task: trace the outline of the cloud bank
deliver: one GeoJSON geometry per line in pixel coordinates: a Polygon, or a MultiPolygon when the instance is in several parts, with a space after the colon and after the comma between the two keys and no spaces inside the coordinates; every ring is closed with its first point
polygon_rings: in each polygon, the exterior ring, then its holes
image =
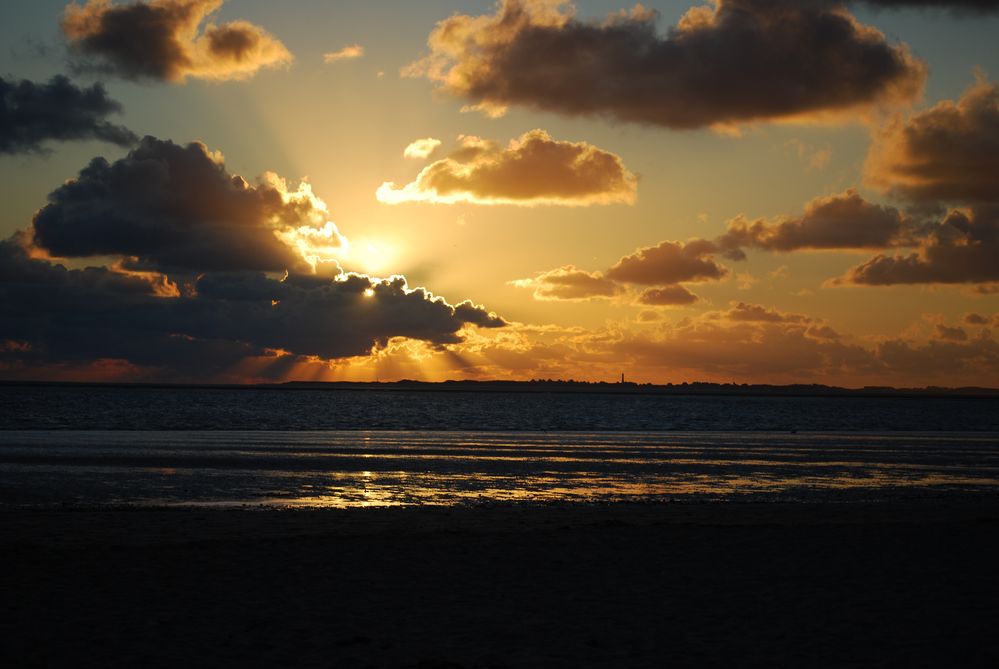
{"type": "Polygon", "coordinates": [[[253,358],[274,363],[283,358],[318,358],[326,360],[365,355],[395,337],[409,337],[437,346],[459,343],[464,326],[501,327],[505,322],[470,302],[452,306],[422,289],[410,290],[402,276],[381,280],[350,273],[333,278],[293,274],[280,281],[255,272],[200,275],[191,294],[161,297],[147,278],[122,274],[105,268],[71,269],[29,256],[14,240],[0,242],[0,298],[3,314],[0,324],[0,340],[20,343],[0,353],[0,366],[10,370],[41,365],[117,360],[145,370],[156,378],[212,379],[253,358]]]}
{"type": "Polygon", "coordinates": [[[240,380],[283,377],[294,366],[307,363],[322,370],[345,358],[368,355],[398,339],[419,341],[434,350],[459,344],[471,328],[501,328],[508,324],[497,315],[470,301],[452,304],[423,288],[411,288],[403,276],[380,278],[344,271],[330,254],[347,243],[327,217],[326,205],[304,184],[292,191],[281,177],[270,174],[253,185],[226,170],[221,155],[198,143],[182,146],[148,136],[123,159],[111,163],[99,157],[49,196],[49,204],[37,212],[31,229],[0,243],[0,373],[31,378],[50,369],[56,379],[68,369],[114,368],[131,379],[240,380]],[[81,259],[104,264],[82,269],[81,259]]]}
{"type": "Polygon", "coordinates": [[[221,24],[209,23],[201,27],[223,4],[226,0],[153,0],[115,4],[108,0],[88,0],[85,5],[71,4],[66,7],[62,21],[63,32],[80,68],[100,71],[133,80],[147,79],[181,83],[190,78],[213,80],[236,80],[250,78],[263,68],[272,68],[289,64],[294,58],[284,45],[262,28],[246,21],[239,20],[221,24]]]}
{"type": "Polygon", "coordinates": [[[426,202],[443,204],[466,203],[485,205],[556,205],[579,206],[620,203],[633,204],[637,196],[637,178],[627,170],[618,156],[584,142],[571,142],[555,140],[543,130],[532,130],[513,140],[505,147],[474,136],[460,136],[458,147],[445,157],[425,167],[411,183],[401,187],[387,181],[377,190],[376,197],[382,203],[426,202]]]}
{"type": "Polygon", "coordinates": [[[913,101],[922,90],[926,68],[904,46],[890,44],[882,33],[857,21],[838,3],[767,0],[718,0],[715,6],[694,6],[664,38],[656,30],[656,13],[640,6],[613,14],[602,22],[585,22],[574,18],[575,6],[564,0],[503,0],[493,15],[473,16],[457,14],[440,22],[427,41],[431,53],[403,70],[404,75],[427,77],[445,91],[495,115],[511,104],[573,116],[597,116],[680,129],[734,125],[748,122],[803,118],[913,101]]]}
{"type": "Polygon", "coordinates": [[[122,112],[122,106],[108,96],[102,85],[96,84],[88,88],[77,87],[65,76],[55,76],[46,85],[24,80],[16,81],[0,77],[0,154],[20,154],[42,152],[45,143],[50,141],[99,140],[122,146],[130,146],[138,140],[137,136],[125,127],[108,122],[107,117],[122,112]]]}

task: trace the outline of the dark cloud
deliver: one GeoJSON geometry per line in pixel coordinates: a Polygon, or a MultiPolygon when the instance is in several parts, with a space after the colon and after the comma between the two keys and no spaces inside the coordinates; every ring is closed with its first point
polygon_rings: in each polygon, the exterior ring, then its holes
{"type": "Polygon", "coordinates": [[[665,241],[654,247],[640,249],[634,253],[621,259],[607,271],[606,276],[611,279],[626,283],[653,286],[667,286],[685,282],[692,282],[721,280],[730,274],[727,269],[715,262],[713,255],[717,250],[717,246],[712,242],[704,240],[693,240],[688,242],[665,241]]]}
{"type": "Polygon", "coordinates": [[[968,340],[969,338],[965,330],[959,327],[953,327],[938,323],[935,327],[937,339],[948,341],[963,342],[968,340]]]}
{"type": "Polygon", "coordinates": [[[699,300],[698,296],[691,292],[683,286],[676,285],[659,288],[650,288],[643,291],[639,296],[638,301],[640,304],[652,306],[683,306],[693,304],[699,300]]]}
{"type": "Polygon", "coordinates": [[[945,10],[957,13],[985,13],[999,10],[999,0],[852,0],[856,4],[861,4],[881,9],[928,9],[945,10]]]}
{"type": "Polygon", "coordinates": [[[47,141],[90,140],[95,139],[127,147],[138,140],[137,136],[125,127],[113,124],[106,120],[108,116],[122,112],[121,105],[108,97],[102,85],[96,84],[88,88],[79,88],[62,76],[55,76],[45,85],[26,80],[16,81],[0,77],[0,154],[12,154],[40,152],[47,141]]]}
{"type": "Polygon", "coordinates": [[[844,193],[816,199],[808,203],[802,216],[781,218],[772,223],[764,219],[750,221],[742,215],[729,222],[727,232],[716,240],[717,244],[731,256],[739,258],[741,248],[756,248],[777,252],[787,252],[801,250],[827,250],[880,249],[911,244],[915,230],[907,217],[895,208],[868,202],[851,188],[844,193]]]}
{"type": "Polygon", "coordinates": [[[244,21],[235,21],[219,25],[209,23],[199,34],[201,24],[222,6],[225,0],[152,0],[113,5],[109,0],[88,0],[85,5],[70,4],[66,8],[61,26],[71,48],[79,59],[78,66],[85,69],[95,69],[130,79],[148,79],[182,82],[189,77],[217,80],[248,78],[264,67],[274,67],[289,63],[293,58],[283,44],[260,27],[244,21]]]}
{"type": "Polygon", "coordinates": [[[945,101],[890,126],[874,138],[865,168],[866,178],[869,183],[896,196],[920,203],[948,203],[999,202],[999,86],[982,79],[955,102],[945,101]]]}
{"type": "Polygon", "coordinates": [[[440,22],[429,38],[430,55],[403,70],[409,76],[427,76],[444,90],[494,114],[511,104],[571,115],[595,115],[674,128],[689,128],[816,116],[887,103],[909,102],[919,96],[925,77],[925,67],[902,45],[891,45],[878,30],[860,24],[838,3],[773,0],[718,0],[716,6],[693,7],[664,38],[656,31],[656,14],[639,5],[630,11],[621,11],[598,23],[576,20],[572,3],[547,0],[503,0],[494,15],[472,16],[458,14],[440,22]]]}
{"type": "MultiPolygon", "coordinates": [[[[112,163],[102,158],[94,159],[78,176],[49,194],[50,203],[36,213],[33,224],[34,243],[56,257],[122,256],[131,268],[190,273],[243,270],[275,271],[302,269],[305,261],[287,242],[300,236],[299,227],[318,235],[329,229],[324,204],[313,196],[307,186],[290,194],[283,181],[274,176],[253,186],[226,171],[222,157],[198,142],[183,146],[147,136],[128,156],[112,163]]],[[[327,244],[337,246],[340,236],[331,234],[327,244]]]]}
{"type": "MultiPolygon", "coordinates": [[[[976,313],[969,313],[964,316],[963,322],[968,325],[975,326],[985,326],[990,325],[993,319],[976,313]]],[[[999,316],[995,320],[998,325],[999,323],[999,316]]]]}
{"type": "Polygon", "coordinates": [[[999,281],[999,206],[982,206],[967,211],[953,210],[939,223],[931,227],[915,252],[907,255],[878,255],[852,270],[834,282],[868,285],[920,284],[986,284],[999,281]]]}
{"type": "Polygon", "coordinates": [[[535,129],[513,140],[504,148],[492,142],[471,136],[461,136],[459,147],[446,157],[425,167],[411,184],[399,187],[388,181],[377,190],[377,200],[391,204],[414,202],[536,205],[541,204],[579,205],[622,203],[631,204],[636,199],[637,178],[627,170],[618,156],[584,142],[555,141],[546,131],[535,129]]]}
{"type": "Polygon", "coordinates": [[[125,275],[105,268],[74,270],[40,259],[31,258],[20,244],[10,239],[0,243],[0,342],[7,342],[0,354],[4,364],[40,365],[113,359],[151,370],[157,378],[212,378],[250,358],[320,358],[326,360],[365,355],[396,337],[409,337],[440,347],[461,342],[460,330],[468,324],[491,328],[505,326],[504,320],[469,302],[453,306],[422,289],[409,290],[403,277],[380,280],[350,273],[333,278],[291,274],[282,281],[252,272],[201,275],[191,294],[163,297],[149,277],[125,275]]]}

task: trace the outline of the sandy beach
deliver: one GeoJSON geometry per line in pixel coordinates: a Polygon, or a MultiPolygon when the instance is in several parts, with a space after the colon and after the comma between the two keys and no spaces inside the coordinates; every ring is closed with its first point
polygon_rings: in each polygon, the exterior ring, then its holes
{"type": "Polygon", "coordinates": [[[999,656],[999,499],[943,499],[912,502],[831,504],[700,503],[464,508],[355,509],[346,511],[168,510],[15,511],[0,514],[0,593],[0,664],[9,667],[116,666],[403,667],[439,668],[516,667],[817,666],[997,666],[999,656]]]}

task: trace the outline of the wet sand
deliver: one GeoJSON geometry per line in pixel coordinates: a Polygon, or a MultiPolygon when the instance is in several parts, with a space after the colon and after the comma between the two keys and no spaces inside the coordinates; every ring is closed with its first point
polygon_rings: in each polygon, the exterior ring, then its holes
{"type": "Polygon", "coordinates": [[[175,510],[13,511],[0,513],[0,667],[178,667],[182,666],[467,668],[472,667],[867,666],[999,666],[999,498],[941,499],[937,500],[840,504],[682,503],[473,508],[356,509],[343,511],[175,510]]]}

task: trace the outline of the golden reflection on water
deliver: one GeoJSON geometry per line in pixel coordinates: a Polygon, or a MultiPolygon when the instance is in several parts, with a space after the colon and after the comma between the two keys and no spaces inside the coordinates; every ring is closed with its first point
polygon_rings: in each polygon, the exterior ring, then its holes
{"type": "Polygon", "coordinates": [[[687,474],[660,480],[627,480],[615,477],[594,477],[567,480],[563,477],[539,475],[519,477],[480,477],[470,482],[466,475],[456,476],[421,474],[418,485],[404,482],[407,472],[391,472],[385,480],[371,472],[362,472],[359,485],[351,485],[346,481],[328,486],[324,492],[287,497],[258,499],[256,503],[272,506],[332,508],[381,507],[421,505],[466,505],[470,503],[530,503],[630,501],[700,497],[722,498],[749,494],[776,493],[795,489],[806,491],[881,491],[894,488],[924,488],[942,486],[998,487],[999,483],[993,478],[954,476],[936,473],[913,476],[899,476],[884,471],[865,476],[834,478],[813,475],[785,476],[687,474]]]}
{"type": "Polygon", "coordinates": [[[999,491],[999,435],[894,435],[670,434],[362,433],[163,433],[31,433],[0,435],[9,457],[37,458],[43,443],[50,459],[42,463],[6,465],[44,478],[43,489],[85,485],[101,486],[117,499],[172,505],[307,507],[343,508],[412,505],[459,505],[520,502],[536,503],[637,501],[737,497],[842,499],[844,493],[875,497],[910,491],[933,494],[951,489],[999,491]],[[92,458],[86,465],[60,464],[63,456],[92,458]]]}

